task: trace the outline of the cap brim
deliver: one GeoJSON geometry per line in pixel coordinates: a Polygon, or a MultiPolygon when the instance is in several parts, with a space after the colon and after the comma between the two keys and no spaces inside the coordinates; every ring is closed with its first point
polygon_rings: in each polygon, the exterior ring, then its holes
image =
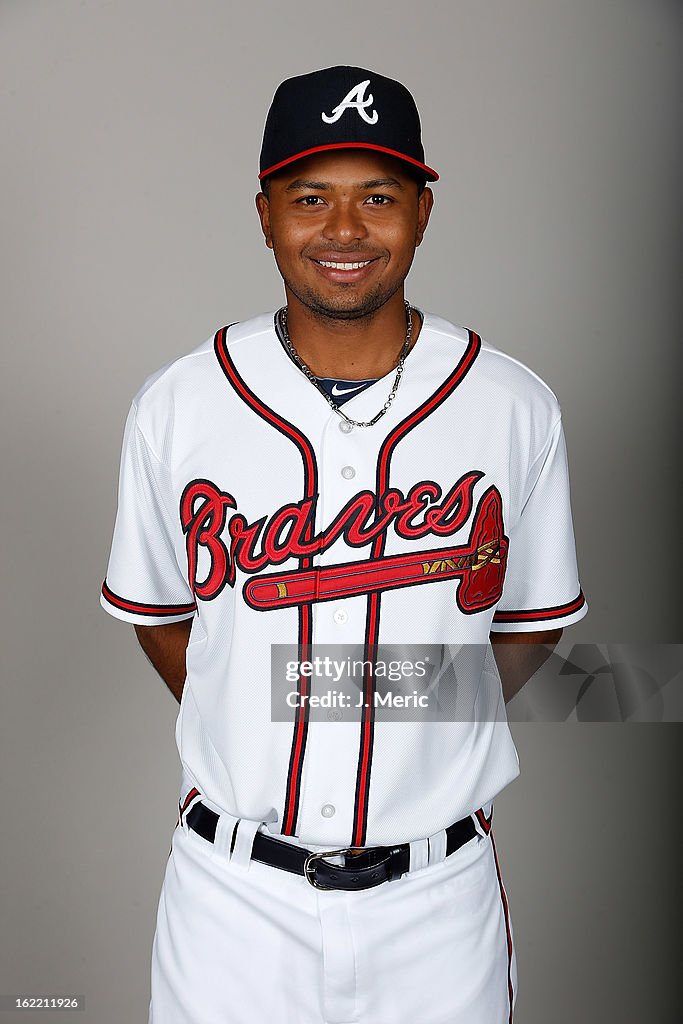
{"type": "Polygon", "coordinates": [[[429,181],[436,181],[440,178],[437,172],[420,161],[392,149],[378,145],[362,142],[341,142],[317,146],[297,153],[283,160],[260,172],[258,176],[259,181],[288,165],[307,156],[322,152],[341,149],[365,149],[377,151],[394,157],[420,170],[429,181]]]}

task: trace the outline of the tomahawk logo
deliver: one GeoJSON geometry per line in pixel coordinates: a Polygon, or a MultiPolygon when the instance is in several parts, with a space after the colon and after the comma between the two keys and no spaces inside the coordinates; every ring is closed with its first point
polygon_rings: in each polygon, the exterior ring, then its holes
{"type": "Polygon", "coordinates": [[[369,115],[365,109],[373,105],[373,97],[372,93],[365,99],[365,92],[371,81],[366,80],[353,87],[334,109],[331,115],[321,113],[322,120],[326,123],[331,124],[339,120],[347,109],[355,109],[362,119],[369,124],[376,124],[378,120],[378,113],[374,109],[369,115]]]}

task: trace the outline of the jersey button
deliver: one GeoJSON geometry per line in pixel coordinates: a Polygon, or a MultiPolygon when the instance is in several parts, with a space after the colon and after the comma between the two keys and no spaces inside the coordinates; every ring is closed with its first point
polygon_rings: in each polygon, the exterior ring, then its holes
{"type": "Polygon", "coordinates": [[[321,809],[321,815],[325,818],[329,818],[333,817],[336,812],[336,808],[330,804],[325,804],[321,809]]]}
{"type": "Polygon", "coordinates": [[[334,621],[338,624],[345,624],[348,620],[348,613],[343,609],[337,609],[334,613],[334,621]]]}
{"type": "Polygon", "coordinates": [[[352,466],[346,466],[341,469],[341,474],[344,479],[349,480],[355,477],[356,471],[352,466]]]}
{"type": "Polygon", "coordinates": [[[340,420],[339,427],[340,431],[346,434],[350,433],[353,429],[353,425],[345,420],[340,420]]]}

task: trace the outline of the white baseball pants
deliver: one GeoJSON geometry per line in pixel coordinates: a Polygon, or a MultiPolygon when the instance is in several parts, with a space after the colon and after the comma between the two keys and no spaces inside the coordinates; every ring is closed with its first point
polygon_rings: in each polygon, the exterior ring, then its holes
{"type": "Polygon", "coordinates": [[[231,831],[220,822],[214,846],[182,824],[175,828],[160,897],[152,954],[150,1024],[393,1024],[512,1024],[517,988],[517,967],[507,899],[500,875],[492,832],[479,834],[450,856],[419,868],[375,888],[358,892],[318,891],[304,878],[249,859],[255,823],[241,822],[232,858],[225,852],[231,831]]]}

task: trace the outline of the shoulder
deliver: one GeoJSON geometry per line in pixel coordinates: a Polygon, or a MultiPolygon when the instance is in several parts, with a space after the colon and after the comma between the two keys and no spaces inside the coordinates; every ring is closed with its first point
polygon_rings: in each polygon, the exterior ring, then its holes
{"type": "Polygon", "coordinates": [[[425,328],[455,342],[465,353],[470,346],[477,346],[477,351],[467,375],[471,383],[493,402],[502,402],[519,412],[523,411],[546,422],[549,428],[561,417],[561,409],[558,397],[546,381],[520,360],[495,346],[472,328],[456,325],[436,315],[425,313],[425,328]]]}
{"type": "Polygon", "coordinates": [[[138,425],[143,432],[153,434],[159,425],[158,420],[167,421],[176,407],[191,395],[195,400],[209,391],[222,376],[221,366],[217,354],[217,348],[229,353],[245,343],[257,341],[259,334],[264,336],[272,329],[274,310],[242,321],[229,322],[218,328],[207,338],[194,348],[170,361],[151,374],[145,379],[133,398],[132,403],[138,425]]]}

